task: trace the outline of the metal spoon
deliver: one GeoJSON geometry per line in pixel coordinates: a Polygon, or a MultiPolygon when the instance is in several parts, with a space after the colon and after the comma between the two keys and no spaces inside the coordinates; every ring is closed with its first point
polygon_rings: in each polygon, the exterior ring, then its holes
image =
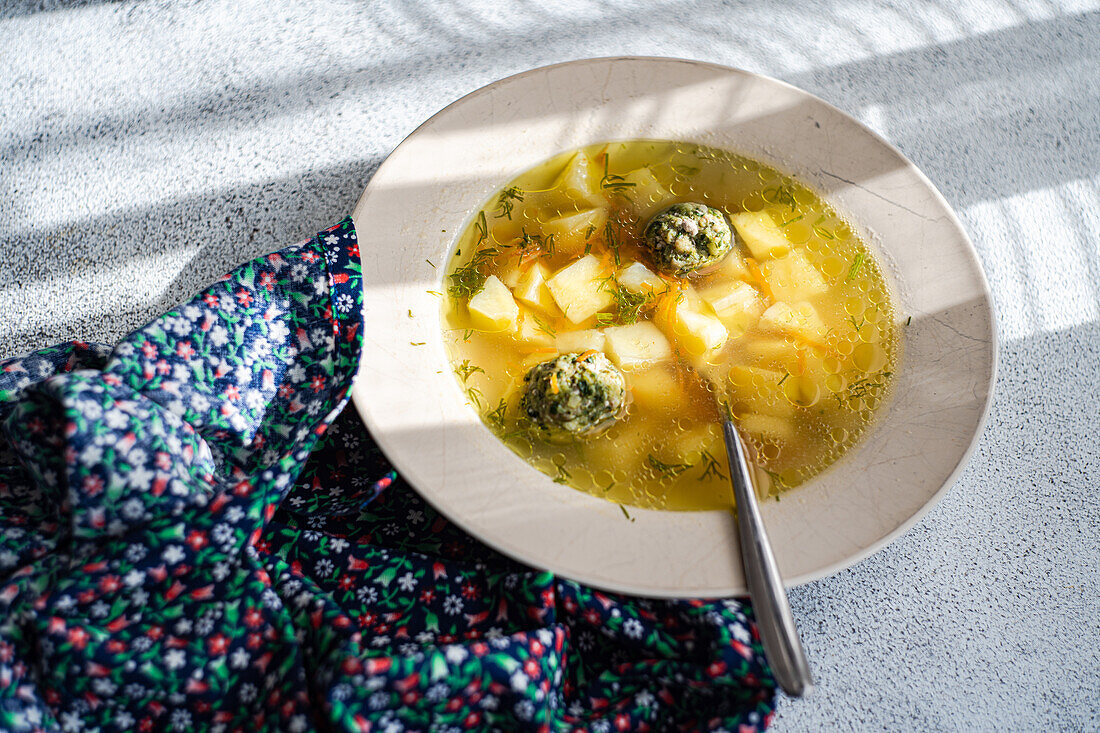
{"type": "Polygon", "coordinates": [[[813,678],[797,630],[787,596],[760,513],[745,448],[735,425],[728,420],[724,423],[723,431],[736,505],[741,548],[746,579],[765,653],[779,686],[790,697],[801,697],[813,690],[813,678]]]}

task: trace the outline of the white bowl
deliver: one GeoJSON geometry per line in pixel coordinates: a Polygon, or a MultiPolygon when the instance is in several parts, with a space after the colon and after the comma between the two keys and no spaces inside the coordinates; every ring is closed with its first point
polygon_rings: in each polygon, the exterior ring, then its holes
{"type": "Polygon", "coordinates": [[[734,523],[729,513],[632,510],[630,522],[615,504],[557,484],[510,451],[478,420],[450,370],[441,335],[441,301],[428,291],[444,291],[443,268],[457,236],[486,199],[517,174],[562,151],[596,142],[646,138],[697,142],[743,154],[770,164],[814,187],[865,236],[890,277],[900,320],[909,318],[895,395],[863,440],[829,471],[761,508],[785,581],[795,585],[833,573],[873,553],[915,523],[944,494],[965,462],[985,421],[995,369],[996,339],[988,287],[972,246],[955,215],[930,182],[899,152],[854,119],[805,92],[766,77],[706,63],[657,58],[610,58],[579,61],[529,71],[491,84],[451,104],[414,131],[382,164],[354,209],[364,265],[364,350],[353,397],[363,420],[394,465],[433,506],[471,534],[519,561],[598,587],[646,596],[723,596],[746,592],[734,523]]]}

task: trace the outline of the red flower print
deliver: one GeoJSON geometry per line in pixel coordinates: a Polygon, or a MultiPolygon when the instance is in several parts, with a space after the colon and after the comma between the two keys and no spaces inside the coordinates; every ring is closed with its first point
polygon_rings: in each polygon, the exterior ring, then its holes
{"type": "Polygon", "coordinates": [[[192,347],[190,341],[182,341],[177,344],[176,352],[179,357],[186,359],[192,357],[196,352],[192,347]]]}
{"type": "Polygon", "coordinates": [[[142,351],[145,357],[149,359],[153,358],[157,355],[157,351],[155,346],[148,341],[144,341],[142,347],[142,351]]]}
{"type": "Polygon", "coordinates": [[[194,530],[189,533],[186,541],[189,546],[196,552],[207,546],[208,542],[205,532],[198,530],[194,530]]]}
{"type": "Polygon", "coordinates": [[[630,725],[630,719],[628,715],[619,713],[615,717],[614,722],[616,729],[624,731],[629,729],[630,725]]]}
{"type": "Polygon", "coordinates": [[[286,383],[283,383],[280,387],[277,393],[280,399],[287,399],[291,397],[294,393],[293,387],[286,383]]]}
{"type": "Polygon", "coordinates": [[[436,596],[435,591],[431,589],[427,589],[421,593],[420,598],[421,602],[426,603],[431,603],[435,600],[436,596]]]}
{"type": "Polygon", "coordinates": [[[736,640],[732,640],[731,643],[732,648],[741,656],[746,659],[750,659],[752,655],[752,650],[747,646],[736,640]]]}
{"type": "Polygon", "coordinates": [[[602,619],[598,611],[594,609],[588,609],[583,613],[583,617],[586,622],[591,625],[598,625],[602,619]]]}
{"type": "Polygon", "coordinates": [[[308,263],[312,263],[319,259],[320,255],[313,250],[309,250],[302,254],[301,259],[308,263]]]}
{"type": "Polygon", "coordinates": [[[203,301],[208,307],[213,308],[217,308],[219,304],[219,300],[218,297],[211,293],[207,293],[207,294],[203,296],[203,301]]]}
{"type": "Polygon", "coordinates": [[[479,713],[475,711],[468,714],[463,723],[466,728],[473,728],[479,724],[481,717],[479,713]]]}
{"type": "Polygon", "coordinates": [[[378,658],[374,659],[369,659],[365,661],[366,675],[374,675],[386,672],[391,668],[392,663],[392,659],[388,658],[378,658]]]}
{"type": "Polygon", "coordinates": [[[155,641],[160,639],[163,635],[163,629],[160,625],[155,625],[150,627],[148,631],[144,634],[149,638],[155,641]]]}
{"type": "Polygon", "coordinates": [[[344,590],[348,590],[352,589],[355,585],[355,580],[350,576],[343,576],[339,582],[339,587],[344,590]]]}
{"type": "Polygon", "coordinates": [[[163,376],[169,374],[171,370],[169,363],[163,359],[159,359],[156,363],[156,372],[163,376]]]}
{"type": "Polygon", "coordinates": [[[209,638],[207,642],[207,647],[210,654],[216,656],[221,656],[225,654],[229,645],[229,638],[223,634],[219,633],[209,638]]]}
{"type": "Polygon", "coordinates": [[[264,272],[261,276],[259,285],[269,291],[273,290],[276,280],[273,274],[269,272],[264,272]]]}
{"type": "Polygon", "coordinates": [[[262,646],[262,636],[257,633],[251,633],[247,635],[246,644],[247,648],[255,650],[262,646]]]}
{"type": "Polygon", "coordinates": [[[68,642],[78,649],[83,650],[86,646],[91,636],[81,627],[74,627],[68,630],[67,638],[68,642]]]}
{"type": "Polygon", "coordinates": [[[567,613],[572,614],[576,612],[578,608],[578,605],[573,597],[566,597],[563,601],[563,605],[567,613]]]}
{"type": "Polygon", "coordinates": [[[263,621],[261,613],[254,607],[250,607],[245,610],[244,619],[246,625],[251,628],[256,628],[262,625],[263,621]]]}
{"type": "Polygon", "coordinates": [[[325,378],[319,375],[315,375],[310,381],[310,385],[312,389],[315,393],[319,393],[323,389],[325,385],[325,378]]]}
{"type": "Polygon", "coordinates": [[[488,646],[483,642],[478,642],[471,645],[470,650],[472,654],[479,657],[487,654],[489,650],[488,646]]]}
{"type": "Polygon", "coordinates": [[[533,656],[537,657],[541,657],[545,650],[545,647],[537,640],[532,640],[530,646],[530,650],[533,656]]]}
{"type": "Polygon", "coordinates": [[[104,489],[104,481],[98,476],[91,475],[84,478],[83,485],[83,489],[86,494],[90,496],[96,496],[104,489]]]}
{"type": "Polygon", "coordinates": [[[411,706],[417,703],[420,698],[420,694],[416,690],[412,690],[402,695],[402,703],[407,706],[411,706]]]}
{"type": "Polygon", "coordinates": [[[708,675],[712,678],[718,677],[726,671],[727,667],[725,663],[717,660],[707,666],[706,671],[708,675]]]}
{"type": "Polygon", "coordinates": [[[105,575],[98,583],[100,590],[106,593],[111,593],[116,591],[121,587],[121,583],[116,575],[105,575]]]}
{"type": "Polygon", "coordinates": [[[532,678],[539,676],[540,672],[540,668],[536,660],[530,658],[524,661],[523,668],[525,673],[532,678]]]}
{"type": "Polygon", "coordinates": [[[355,257],[360,257],[360,252],[358,242],[350,244],[347,248],[348,256],[355,257]]]}
{"type": "Polygon", "coordinates": [[[236,295],[237,300],[241,306],[248,307],[253,301],[253,297],[247,290],[241,289],[236,295]]]}
{"type": "Polygon", "coordinates": [[[475,599],[480,595],[478,589],[471,583],[467,583],[462,586],[461,594],[467,599],[475,599]]]}
{"type": "Polygon", "coordinates": [[[239,390],[235,384],[229,384],[226,388],[223,394],[224,394],[225,398],[231,401],[235,401],[239,400],[240,396],[239,390]]]}

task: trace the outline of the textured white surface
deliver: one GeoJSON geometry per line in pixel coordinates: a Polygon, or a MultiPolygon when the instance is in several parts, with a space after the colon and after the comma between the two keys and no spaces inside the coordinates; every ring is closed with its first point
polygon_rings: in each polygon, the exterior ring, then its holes
{"type": "Polygon", "coordinates": [[[690,57],[738,66],[791,82],[850,112],[893,142],[935,182],[969,228],[991,282],[1001,327],[1000,373],[990,423],[969,468],[943,502],[907,535],[849,571],[795,590],[792,600],[819,683],[813,698],[782,703],[775,730],[1100,729],[1100,372],[1100,13],[1096,2],[969,0],[889,6],[870,2],[682,2],[430,3],[150,2],[13,3],[0,12],[0,354],[8,355],[70,337],[112,341],[241,261],[312,233],[348,212],[377,164],[418,123],[450,101],[497,78],[538,65],[587,56],[628,54],[690,57]]]}

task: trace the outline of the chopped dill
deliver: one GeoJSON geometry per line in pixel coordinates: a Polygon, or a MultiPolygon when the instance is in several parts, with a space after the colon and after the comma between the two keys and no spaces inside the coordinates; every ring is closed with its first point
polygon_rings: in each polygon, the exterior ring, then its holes
{"type": "Polygon", "coordinates": [[[765,201],[771,204],[783,204],[788,205],[792,212],[797,208],[797,203],[792,189],[788,184],[784,184],[777,187],[766,188],[761,194],[765,201]]]}
{"type": "Polygon", "coordinates": [[[408,316],[410,319],[414,318],[413,312],[410,308],[408,311],[408,316]]]}
{"type": "Polygon", "coordinates": [[[410,342],[411,347],[412,346],[421,346],[426,345],[426,342],[410,342]]]}
{"type": "Polygon", "coordinates": [[[480,390],[470,387],[465,391],[469,400],[479,411],[483,405],[482,401],[483,395],[480,390]]]}
{"type": "Polygon", "coordinates": [[[442,298],[444,294],[440,292],[435,290],[426,290],[425,292],[431,295],[442,298]]]}
{"type": "Polygon", "coordinates": [[[833,233],[821,226],[821,222],[826,219],[826,215],[822,214],[815,222],[812,227],[815,234],[822,238],[831,240],[835,239],[835,235],[833,233]]]}
{"type": "Polygon", "coordinates": [[[911,324],[912,318],[911,314],[910,316],[908,316],[906,320],[905,325],[907,327],[911,324]]]}
{"type": "Polygon", "coordinates": [[[478,245],[484,242],[488,239],[488,231],[486,217],[484,211],[481,211],[475,225],[477,229],[479,237],[478,245]]]}
{"type": "Polygon", "coordinates": [[[505,426],[506,413],[507,407],[506,401],[502,398],[496,408],[485,413],[485,417],[490,424],[498,430],[503,430],[505,426]]]}
{"type": "Polygon", "coordinates": [[[616,267],[621,265],[620,251],[619,250],[622,244],[615,230],[615,227],[610,217],[605,224],[605,237],[606,245],[613,255],[616,267]]]}
{"type": "Polygon", "coordinates": [[[785,227],[790,224],[797,222],[804,218],[804,215],[801,214],[788,220],[782,223],[779,227],[785,227]]]}
{"type": "Polygon", "coordinates": [[[857,323],[854,316],[849,316],[848,320],[853,326],[853,327],[858,334],[862,327],[866,322],[866,317],[861,322],[857,323]]]}
{"type": "Polygon", "coordinates": [[[603,490],[605,494],[609,492],[616,484],[616,481],[612,480],[603,490]]]}
{"type": "Polygon", "coordinates": [[[595,225],[589,224],[585,232],[585,245],[584,254],[586,255],[590,254],[593,244],[591,238],[596,229],[595,225]]]}
{"type": "Polygon", "coordinates": [[[463,329],[463,342],[468,342],[474,333],[474,329],[463,329]]]}
{"type": "Polygon", "coordinates": [[[462,380],[465,384],[473,374],[481,372],[480,373],[484,374],[486,373],[484,369],[478,366],[471,364],[469,359],[465,359],[461,365],[455,367],[455,372],[462,380]]]}
{"type": "Polygon", "coordinates": [[[489,262],[501,252],[498,248],[490,246],[478,250],[466,264],[456,269],[450,276],[451,284],[448,291],[452,297],[459,298],[472,296],[479,290],[486,280],[484,269],[489,262]]]}
{"type": "Polygon", "coordinates": [[[556,330],[537,316],[531,315],[538,329],[542,331],[551,337],[556,336],[556,330]]]}
{"type": "Polygon", "coordinates": [[[632,522],[634,522],[636,518],[631,517],[624,505],[620,504],[618,506],[625,517],[632,522]]]}
{"type": "Polygon", "coordinates": [[[858,274],[860,269],[864,263],[865,255],[862,251],[857,255],[845,278],[845,282],[849,282],[855,278],[858,274]]]}
{"type": "Polygon", "coordinates": [[[601,327],[613,325],[617,322],[617,314],[601,312],[596,314],[596,324],[601,327]]]}
{"type": "Polygon", "coordinates": [[[701,169],[697,167],[677,164],[672,164],[671,167],[674,172],[685,177],[697,175],[701,169]]]}
{"type": "Polygon", "coordinates": [[[724,480],[727,476],[720,470],[720,465],[715,457],[709,451],[705,450],[700,450],[700,458],[704,470],[697,480],[702,481],[712,477],[724,480]]]}
{"type": "Polygon", "coordinates": [[[610,174],[608,168],[610,155],[605,153],[604,156],[603,177],[601,179],[600,184],[603,189],[630,200],[627,192],[637,184],[626,181],[624,177],[614,174],[610,174]]]}
{"type": "Polygon", "coordinates": [[[433,269],[436,269],[436,265],[429,259],[425,258],[425,262],[430,265],[433,269]]]}
{"type": "Polygon", "coordinates": [[[721,156],[715,151],[709,150],[705,150],[699,146],[693,153],[695,157],[701,160],[713,161],[717,161],[721,160],[721,156]]]}
{"type": "Polygon", "coordinates": [[[678,476],[693,466],[693,464],[687,463],[666,463],[661,461],[651,454],[647,454],[647,462],[655,471],[659,473],[665,478],[673,478],[678,476]]]}
{"type": "Polygon", "coordinates": [[[839,406],[843,406],[845,401],[852,402],[865,398],[871,392],[885,387],[886,381],[893,375],[889,370],[881,373],[882,381],[873,381],[873,375],[863,377],[851,383],[848,388],[844,396],[837,394],[832,395],[837,401],[839,406]]]}
{"type": "Polygon", "coordinates": [[[786,488],[789,488],[785,480],[777,472],[766,469],[762,469],[770,479],[776,492],[780,491],[786,488]]]}
{"type": "Polygon", "coordinates": [[[503,190],[500,194],[497,201],[494,216],[499,219],[505,217],[511,221],[515,201],[524,201],[524,192],[517,187],[513,186],[503,190]]]}
{"type": "Polygon", "coordinates": [[[783,377],[778,381],[777,386],[781,386],[790,376],[790,372],[786,372],[783,377]]]}
{"type": "Polygon", "coordinates": [[[557,471],[557,475],[553,479],[555,483],[566,484],[571,475],[569,471],[564,467],[564,463],[555,463],[554,465],[557,471]]]}

